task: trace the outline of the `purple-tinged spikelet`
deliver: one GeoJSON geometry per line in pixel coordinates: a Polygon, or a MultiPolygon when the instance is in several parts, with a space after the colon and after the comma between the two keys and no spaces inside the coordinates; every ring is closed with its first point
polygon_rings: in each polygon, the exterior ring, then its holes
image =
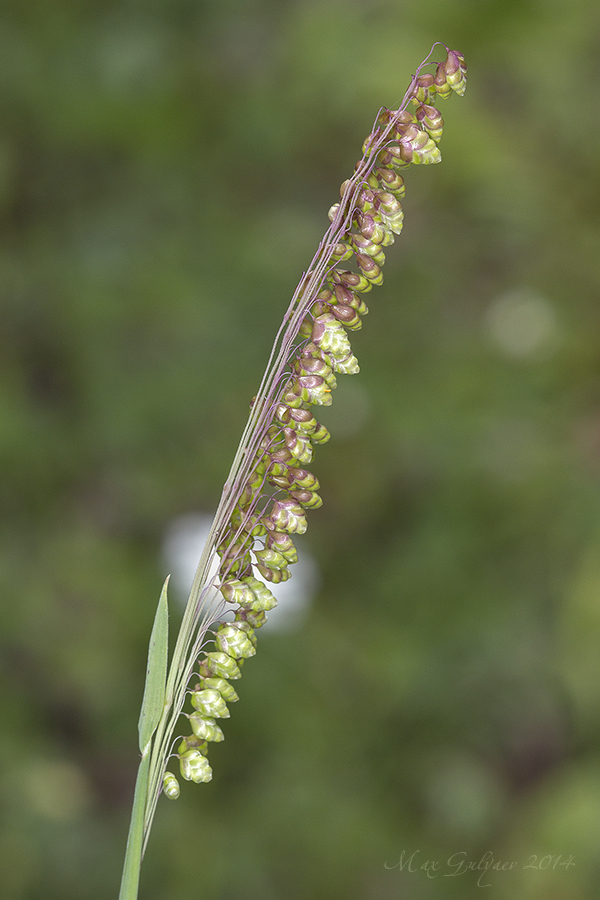
{"type": "MultiPolygon", "coordinates": [[[[178,755],[182,778],[202,783],[213,776],[206,757],[208,742],[222,741],[223,732],[214,719],[230,715],[225,703],[239,699],[228,679],[239,679],[242,662],[256,653],[256,633],[277,601],[264,581],[277,584],[287,580],[298,555],[291,536],[307,531],[306,512],[322,505],[317,478],[306,468],[313,458],[314,445],[328,441],[330,432],[316,420],[311,407],[331,404],[338,374],[356,374],[360,369],[347,333],[359,329],[368,309],[361,295],[382,283],[385,252],[403,228],[404,168],[437,163],[441,160],[439,144],[444,123],[435,101],[466,91],[466,64],[461,53],[447,49],[445,59],[436,64],[425,60],[415,74],[398,110],[381,109],[351,178],[341,184],[340,200],[329,209],[330,227],[293,297],[276,340],[267,372],[252,404],[250,417],[224,491],[190,603],[195,641],[190,640],[192,662],[198,657],[208,626],[212,624],[215,650],[199,654],[200,681],[190,694],[194,712],[188,716],[193,733],[180,743],[178,755]],[[235,622],[200,621],[209,584],[202,578],[216,552],[220,558],[216,585],[223,599],[220,609],[234,607],[235,622]],[[341,268],[341,263],[353,260],[356,270],[341,268]]],[[[180,791],[174,775],[164,774],[164,792],[173,799],[180,791]]]]}

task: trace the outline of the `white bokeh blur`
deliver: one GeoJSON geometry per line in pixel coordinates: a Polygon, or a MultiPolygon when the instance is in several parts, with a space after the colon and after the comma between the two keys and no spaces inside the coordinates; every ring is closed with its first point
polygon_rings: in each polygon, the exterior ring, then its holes
{"type": "Polygon", "coordinates": [[[548,355],[556,347],[558,336],[558,324],[554,308],[548,299],[536,291],[526,287],[515,289],[501,295],[492,301],[486,312],[485,321],[486,330],[496,346],[508,356],[523,359],[534,359],[548,355]]]}
{"type": "MultiPolygon", "coordinates": [[[[200,557],[211,527],[213,516],[205,513],[190,513],[176,518],[169,523],[162,543],[162,555],[167,572],[171,574],[172,595],[182,606],[186,603],[200,557]]],[[[269,613],[264,629],[271,631],[291,631],[300,627],[307,613],[318,586],[319,577],[317,564],[305,547],[299,548],[298,562],[291,566],[292,577],[288,581],[275,585],[268,585],[278,600],[278,606],[269,613]]],[[[216,575],[218,566],[217,557],[211,575],[216,575]]],[[[296,545],[303,541],[296,536],[292,536],[296,545]]],[[[260,580],[264,580],[255,570],[255,574],[260,580]]]]}

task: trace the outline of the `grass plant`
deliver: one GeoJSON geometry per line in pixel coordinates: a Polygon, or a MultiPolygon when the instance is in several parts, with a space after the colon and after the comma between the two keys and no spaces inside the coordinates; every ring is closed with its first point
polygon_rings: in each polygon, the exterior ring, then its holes
{"type": "Polygon", "coordinates": [[[236,454],[196,573],[170,662],[168,658],[168,578],[162,590],[150,642],[146,682],[139,724],[140,761],[119,900],[136,900],[138,893],[140,868],[160,795],[176,800],[181,790],[176,774],[167,768],[174,759],[182,779],[202,784],[213,777],[207,754],[211,743],[225,739],[217,720],[230,717],[228,705],[239,699],[231,682],[240,679],[244,662],[256,654],[257,632],[277,602],[271,587],[287,580],[298,557],[292,536],[307,531],[306,511],[322,506],[317,477],[305,467],[311,463],[315,446],[329,440],[329,431],[315,419],[312,406],[330,406],[337,376],[360,371],[347,334],[359,329],[368,310],[363,295],[382,282],[386,248],[392,245],[403,226],[404,168],[439,162],[443,120],[435,102],[466,91],[466,67],[463,55],[437,44],[420,65],[397,109],[380,108],[353,175],[340,186],[340,199],[329,211],[330,224],[285,313],[236,454]],[[430,61],[437,46],[443,47],[445,57],[438,63],[430,61]],[[186,717],[189,734],[179,739],[182,717],[186,717]],[[340,265],[352,260],[352,270],[340,265]]]}

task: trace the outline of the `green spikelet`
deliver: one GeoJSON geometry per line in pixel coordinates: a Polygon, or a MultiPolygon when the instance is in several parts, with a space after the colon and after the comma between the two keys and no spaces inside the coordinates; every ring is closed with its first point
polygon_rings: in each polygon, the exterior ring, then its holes
{"type": "MultiPolygon", "coordinates": [[[[190,695],[194,712],[189,718],[196,741],[220,741],[224,735],[214,719],[230,716],[224,701],[238,696],[227,680],[241,677],[240,664],[256,653],[256,629],[261,628],[277,600],[264,583],[280,584],[291,576],[290,567],[299,557],[290,535],[303,534],[308,527],[305,512],[322,506],[318,480],[305,466],[312,461],[314,444],[324,443],[331,435],[314,417],[311,407],[331,404],[337,375],[359,373],[359,365],[351,346],[348,333],[359,329],[368,309],[361,295],[383,282],[384,249],[392,245],[403,227],[403,212],[400,200],[405,194],[405,181],[400,171],[412,165],[430,165],[441,161],[439,146],[444,122],[434,100],[464,93],[466,70],[462,54],[447,49],[445,58],[426,73],[421,65],[399,110],[383,109],[363,146],[363,159],[357,164],[355,176],[342,184],[339,201],[329,211],[331,237],[322,274],[310,279],[325,254],[321,249],[298,290],[292,306],[297,343],[287,358],[286,374],[277,393],[260,393],[253,399],[250,424],[255,430],[253,461],[239,478],[239,495],[218,541],[220,593],[226,603],[235,608],[235,622],[218,622],[214,627],[214,649],[200,658],[200,683],[190,695]],[[356,270],[336,268],[341,262],[352,260],[356,270]],[[414,111],[406,107],[412,101],[414,111]]],[[[202,779],[204,753],[195,745],[187,746],[179,752],[183,778],[202,779]]],[[[271,384],[277,384],[277,370],[271,384]]]]}
{"type": "Polygon", "coordinates": [[[180,787],[176,777],[172,773],[167,771],[164,775],[163,780],[163,790],[166,796],[170,799],[177,799],[180,795],[180,787]]]}

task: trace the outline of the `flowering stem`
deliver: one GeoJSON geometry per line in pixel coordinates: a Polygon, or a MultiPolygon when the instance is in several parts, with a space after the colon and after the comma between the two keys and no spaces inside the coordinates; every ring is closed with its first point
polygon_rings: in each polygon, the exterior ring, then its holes
{"type": "Polygon", "coordinates": [[[176,777],[166,769],[171,756],[177,756],[182,778],[197,782],[209,781],[213,774],[207,759],[208,742],[224,740],[217,718],[229,718],[228,703],[239,699],[229,680],[239,679],[242,662],[255,654],[256,633],[277,601],[264,581],[276,584],[290,577],[289,566],[298,560],[290,535],[306,531],[305,510],[321,506],[318,479],[303,467],[312,460],[313,446],[329,440],[329,432],[313,418],[311,405],[330,405],[337,374],[353,374],[360,371],[345,330],[357,330],[368,310],[361,295],[382,282],[383,251],[402,230],[404,182],[398,171],[412,164],[438,163],[443,120],[432,100],[465,93],[466,69],[463,55],[446,48],[446,59],[436,65],[435,73],[423,71],[431,55],[419,66],[398,110],[380,109],[353,176],[342,185],[339,202],[330,209],[330,224],[311,263],[295,291],[278,332],[199,562],[167,675],[167,585],[163,588],[151,638],[146,686],[140,719],[140,749],[142,757],[138,774],[120,900],[136,900],[140,866],[160,794],[176,800],[180,790],[176,777]],[[187,715],[193,734],[183,738],[174,754],[176,728],[189,693],[194,711],[187,715]],[[353,257],[359,272],[337,269],[337,264],[353,257]],[[213,630],[215,651],[204,652],[209,627],[213,630]],[[218,621],[232,603],[236,621],[218,621]],[[197,664],[200,680],[190,691],[189,684],[197,664]]]}
{"type": "Polygon", "coordinates": [[[147,753],[142,759],[138,771],[135,789],[132,814],[127,842],[125,860],[119,896],[119,900],[137,900],[141,865],[144,834],[144,813],[148,792],[148,776],[150,757],[147,753]]]}

